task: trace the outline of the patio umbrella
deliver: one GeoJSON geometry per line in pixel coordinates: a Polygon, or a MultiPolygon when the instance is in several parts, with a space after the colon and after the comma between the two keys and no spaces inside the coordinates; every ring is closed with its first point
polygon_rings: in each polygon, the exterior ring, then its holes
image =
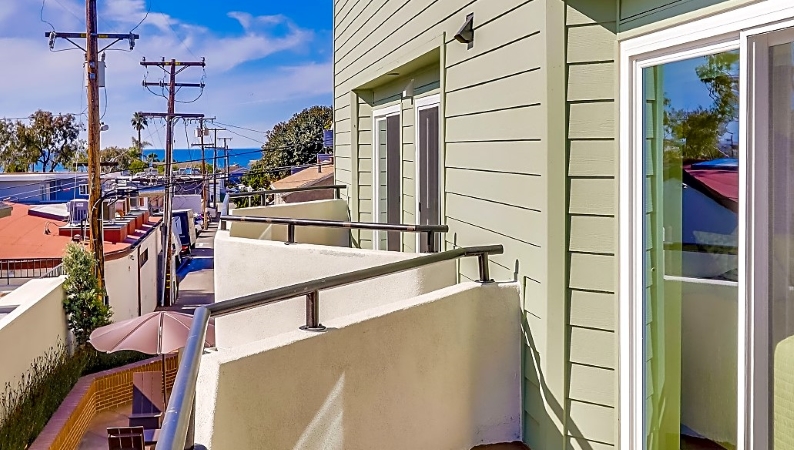
{"type": "MultiPolygon", "coordinates": [[[[166,402],[165,387],[166,370],[165,365],[165,355],[172,353],[185,346],[193,319],[192,315],[171,311],[156,311],[144,315],[98,328],[91,333],[89,341],[96,350],[108,353],[125,350],[137,351],[142,353],[162,356],[163,395],[164,403],[166,402]]],[[[214,323],[211,322],[208,326],[204,346],[215,346],[214,323]]]]}

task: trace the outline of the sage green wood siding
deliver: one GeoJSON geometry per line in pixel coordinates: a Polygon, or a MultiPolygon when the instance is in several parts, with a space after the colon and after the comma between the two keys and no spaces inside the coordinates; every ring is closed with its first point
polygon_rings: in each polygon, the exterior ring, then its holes
{"type": "Polygon", "coordinates": [[[675,18],[675,17],[710,6],[716,5],[727,2],[727,0],[620,0],[620,31],[625,31],[658,22],[665,19],[675,18]]]}
{"type": "MultiPolygon", "coordinates": [[[[415,222],[415,98],[442,91],[443,218],[450,229],[445,241],[447,247],[502,243],[506,252],[491,259],[491,275],[498,280],[516,280],[521,284],[529,344],[524,399],[524,440],[536,449],[565,447],[567,441],[562,431],[566,406],[563,389],[565,365],[564,277],[565,243],[560,230],[565,228],[565,163],[553,168],[552,160],[564,161],[565,147],[564,123],[565,99],[561,88],[550,101],[548,78],[564,79],[564,28],[562,0],[336,0],[335,5],[334,61],[336,122],[338,136],[346,130],[344,123],[358,121],[355,145],[344,139],[336,141],[337,180],[358,188],[357,198],[348,199],[357,220],[371,220],[371,109],[394,104],[402,105],[403,187],[403,220],[415,222]],[[392,59],[405,65],[418,56],[416,49],[433,40],[443,47],[433,67],[416,67],[393,82],[387,76],[392,59]],[[470,12],[475,14],[476,37],[473,49],[452,39],[470,12]],[[547,36],[547,25],[551,7],[559,10],[554,38],[547,36]],[[549,122],[552,107],[556,111],[555,126],[560,128],[558,140],[551,144],[549,122]],[[406,80],[415,78],[413,99],[402,95],[406,80]],[[561,47],[558,52],[547,53],[549,39],[561,47]],[[549,58],[558,60],[549,71],[549,58]],[[559,244],[550,240],[550,235],[558,235],[559,244]],[[552,262],[548,252],[559,253],[552,262]],[[358,108],[351,108],[351,101],[357,101],[358,108]]],[[[460,264],[461,279],[477,279],[476,261],[467,259],[460,264]]],[[[361,233],[360,245],[369,246],[369,235],[361,233]]],[[[411,251],[413,242],[404,242],[404,250],[411,251]]]]}
{"type": "Polygon", "coordinates": [[[617,152],[616,66],[617,44],[616,37],[617,7],[615,2],[583,0],[569,0],[566,12],[567,43],[566,60],[567,64],[568,152],[569,199],[568,203],[569,299],[568,317],[569,333],[568,412],[566,431],[571,449],[607,449],[617,445],[617,378],[616,295],[617,275],[616,266],[617,234],[616,212],[617,204],[616,170],[617,152]]]}

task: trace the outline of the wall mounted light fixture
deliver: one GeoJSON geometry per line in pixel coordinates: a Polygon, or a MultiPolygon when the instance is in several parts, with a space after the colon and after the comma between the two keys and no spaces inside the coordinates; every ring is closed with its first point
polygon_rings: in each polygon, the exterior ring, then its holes
{"type": "Polygon", "coordinates": [[[458,42],[468,44],[469,49],[473,47],[474,37],[473,19],[474,15],[473,13],[467,15],[466,20],[464,24],[456,34],[454,37],[458,42]]]}

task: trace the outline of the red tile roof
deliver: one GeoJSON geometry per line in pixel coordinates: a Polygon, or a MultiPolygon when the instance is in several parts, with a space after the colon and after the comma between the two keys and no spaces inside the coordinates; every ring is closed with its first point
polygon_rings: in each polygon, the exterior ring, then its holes
{"type": "Polygon", "coordinates": [[[727,207],[736,211],[738,207],[739,185],[739,176],[737,170],[723,169],[696,169],[690,166],[684,166],[684,173],[692,178],[685,178],[685,181],[702,191],[727,207]]]}
{"type": "MultiPolygon", "coordinates": [[[[13,204],[13,209],[10,216],[0,220],[0,259],[16,259],[61,258],[64,253],[66,246],[72,239],[67,236],[59,236],[58,227],[66,225],[64,222],[28,215],[29,205],[13,204]],[[45,229],[49,229],[50,234],[45,234],[45,229]]],[[[130,247],[136,241],[130,240],[126,242],[113,243],[104,241],[104,250],[106,254],[121,251],[130,247]]],[[[149,222],[153,225],[158,222],[149,222]]]]}

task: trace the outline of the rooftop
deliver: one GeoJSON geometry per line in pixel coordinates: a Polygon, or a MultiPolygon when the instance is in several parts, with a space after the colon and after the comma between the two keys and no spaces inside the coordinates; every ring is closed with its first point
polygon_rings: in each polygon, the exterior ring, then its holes
{"type": "Polygon", "coordinates": [[[313,185],[323,180],[330,178],[334,176],[334,167],[333,163],[324,163],[319,166],[314,166],[307,168],[273,183],[272,185],[272,189],[282,189],[303,187],[313,185]]]}
{"type": "MultiPolygon", "coordinates": [[[[36,216],[29,214],[31,207],[26,205],[12,204],[13,208],[10,216],[0,221],[0,249],[0,259],[22,259],[61,258],[67,245],[72,239],[68,236],[59,236],[58,227],[65,226],[66,222],[36,216]]],[[[112,253],[123,251],[136,242],[137,238],[131,237],[120,243],[103,242],[106,255],[112,253]]],[[[160,218],[151,218],[148,226],[152,226],[159,222],[160,218]]]]}

